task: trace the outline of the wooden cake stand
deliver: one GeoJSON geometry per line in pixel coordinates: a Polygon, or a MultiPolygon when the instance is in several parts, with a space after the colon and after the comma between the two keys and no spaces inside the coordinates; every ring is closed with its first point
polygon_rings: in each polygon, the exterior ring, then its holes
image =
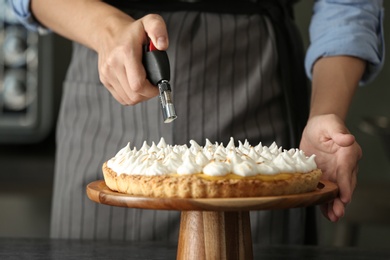
{"type": "Polygon", "coordinates": [[[253,253],[249,211],[256,210],[282,209],[311,206],[328,202],[334,199],[338,194],[338,187],[334,183],[326,181],[321,181],[315,191],[307,193],[294,195],[262,197],[240,198],[191,199],[171,198],[158,198],[133,196],[112,191],[108,188],[103,180],[99,180],[91,183],[87,186],[87,195],[92,201],[113,206],[148,209],[163,210],[181,210],[181,216],[180,231],[178,243],[177,259],[193,260],[206,259],[253,259],[253,253]]]}

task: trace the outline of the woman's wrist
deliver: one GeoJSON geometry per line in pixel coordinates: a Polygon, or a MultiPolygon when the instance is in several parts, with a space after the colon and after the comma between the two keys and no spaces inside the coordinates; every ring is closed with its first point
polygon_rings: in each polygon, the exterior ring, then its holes
{"type": "Polygon", "coordinates": [[[334,57],[325,57],[318,60],[314,66],[313,70],[312,93],[311,102],[310,117],[321,115],[334,114],[344,120],[347,115],[349,107],[359,82],[364,72],[366,64],[365,61],[358,58],[347,56],[336,56],[334,57]]]}

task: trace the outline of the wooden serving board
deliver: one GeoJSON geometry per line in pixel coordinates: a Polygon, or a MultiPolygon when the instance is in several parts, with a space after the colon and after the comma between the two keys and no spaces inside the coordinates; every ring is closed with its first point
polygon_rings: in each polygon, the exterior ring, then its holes
{"type": "Polygon", "coordinates": [[[281,209],[301,207],[322,204],[333,200],[338,194],[338,188],[335,183],[323,180],[319,184],[315,191],[301,194],[277,196],[241,198],[206,198],[198,199],[176,198],[159,198],[135,196],[120,193],[113,191],[108,188],[103,180],[98,180],[91,183],[87,186],[87,194],[90,199],[96,202],[113,206],[148,209],[167,210],[177,210],[181,211],[185,210],[198,211],[245,211],[258,210],[281,209]]]}

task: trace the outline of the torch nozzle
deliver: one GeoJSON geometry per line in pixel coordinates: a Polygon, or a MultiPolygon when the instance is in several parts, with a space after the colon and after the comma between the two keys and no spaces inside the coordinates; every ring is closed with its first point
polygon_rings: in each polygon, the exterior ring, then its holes
{"type": "Polygon", "coordinates": [[[171,88],[169,82],[166,80],[162,80],[162,81],[158,83],[160,101],[163,114],[164,121],[165,123],[169,123],[176,119],[177,117],[174,105],[172,101],[171,94],[171,88]]]}

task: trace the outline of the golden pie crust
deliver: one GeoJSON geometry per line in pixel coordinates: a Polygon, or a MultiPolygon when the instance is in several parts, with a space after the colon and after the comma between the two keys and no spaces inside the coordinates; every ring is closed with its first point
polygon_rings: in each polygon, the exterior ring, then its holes
{"type": "Polygon", "coordinates": [[[251,177],[241,177],[237,175],[231,174],[221,177],[211,177],[203,174],[181,175],[174,174],[157,176],[129,175],[125,174],[119,175],[107,166],[106,161],[102,167],[105,183],[111,190],[137,196],[179,198],[217,198],[250,197],[273,196],[296,194],[310,192],[315,190],[322,174],[321,170],[317,169],[307,173],[283,173],[272,175],[258,175],[251,177]]]}

